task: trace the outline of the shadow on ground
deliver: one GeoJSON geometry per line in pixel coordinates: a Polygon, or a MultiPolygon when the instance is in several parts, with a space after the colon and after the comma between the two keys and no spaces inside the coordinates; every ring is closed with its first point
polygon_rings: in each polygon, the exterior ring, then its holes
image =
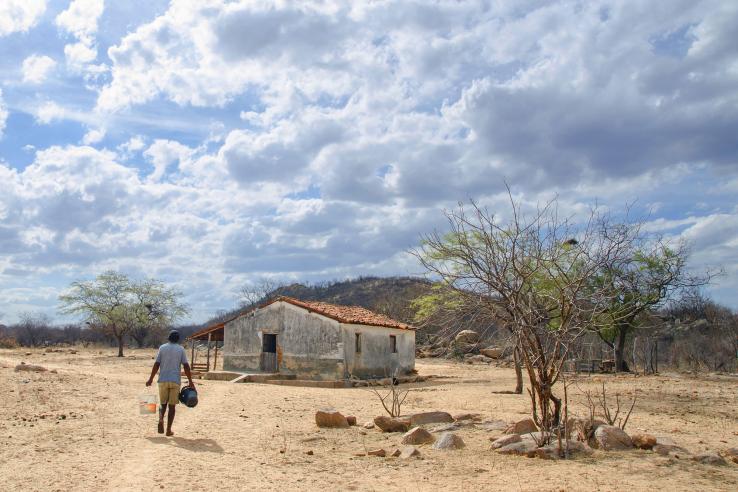
{"type": "Polygon", "coordinates": [[[180,448],[195,452],[202,452],[223,453],[224,451],[222,447],[215,441],[211,439],[190,439],[176,436],[171,438],[163,437],[147,437],[146,439],[155,444],[174,446],[180,448]]]}

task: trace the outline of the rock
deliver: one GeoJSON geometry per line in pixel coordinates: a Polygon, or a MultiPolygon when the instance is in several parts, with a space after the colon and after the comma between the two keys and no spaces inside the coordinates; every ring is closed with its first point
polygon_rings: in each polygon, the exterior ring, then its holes
{"type": "Polygon", "coordinates": [[[673,457],[678,459],[692,454],[689,451],[681,447],[676,445],[664,444],[657,444],[651,449],[656,453],[663,456],[668,456],[673,457]]]}
{"type": "Polygon", "coordinates": [[[488,364],[491,360],[491,359],[483,355],[473,355],[467,358],[466,357],[466,362],[471,363],[481,363],[488,364]]]}
{"type": "Polygon", "coordinates": [[[507,422],[500,420],[494,420],[492,421],[487,421],[477,424],[477,427],[484,430],[491,431],[502,431],[506,430],[509,426],[507,422]]]}
{"type": "Polygon", "coordinates": [[[660,436],[656,438],[657,442],[656,444],[665,445],[676,446],[676,443],[672,438],[660,436]]]}
{"type": "Polygon", "coordinates": [[[456,336],[454,340],[455,344],[474,344],[478,343],[480,338],[478,333],[472,330],[461,330],[456,336]]]}
{"type": "Polygon", "coordinates": [[[698,462],[704,464],[714,465],[721,466],[728,465],[725,459],[719,455],[715,453],[702,453],[691,457],[692,461],[698,462]]]}
{"type": "Polygon", "coordinates": [[[384,457],[388,454],[387,453],[385,449],[379,448],[381,449],[376,449],[368,451],[367,455],[371,456],[384,457]]]}
{"type": "Polygon", "coordinates": [[[725,458],[730,460],[737,464],[738,464],[738,448],[728,448],[721,453],[725,458]]]}
{"type": "Polygon", "coordinates": [[[413,446],[404,446],[401,450],[399,456],[402,459],[408,459],[414,456],[419,456],[420,452],[413,446]]]}
{"type": "Polygon", "coordinates": [[[370,421],[363,424],[363,428],[368,429],[373,429],[375,426],[376,425],[372,422],[370,421]]]}
{"type": "Polygon", "coordinates": [[[398,419],[385,416],[379,416],[374,419],[374,424],[378,427],[384,432],[407,432],[409,428],[409,424],[405,421],[398,419]]]}
{"type": "MultiPolygon", "coordinates": [[[[558,441],[538,448],[534,452],[535,457],[542,459],[547,459],[552,460],[559,459],[562,457],[559,450],[559,446],[558,441]]],[[[578,441],[569,441],[568,452],[568,456],[570,457],[578,455],[589,455],[593,453],[593,451],[590,447],[583,443],[578,441]]],[[[562,453],[566,453],[566,444],[562,441],[561,445],[562,449],[562,453]]]]}
{"type": "Polygon", "coordinates": [[[37,365],[21,363],[15,366],[15,372],[23,371],[36,372],[44,372],[48,370],[45,367],[37,365]]]}
{"type": "Polygon", "coordinates": [[[504,352],[503,348],[493,347],[487,347],[489,348],[480,349],[480,354],[492,359],[498,359],[502,357],[504,352]]]}
{"type": "Polygon", "coordinates": [[[533,432],[525,434],[520,434],[521,440],[530,440],[538,444],[547,442],[548,441],[556,440],[556,436],[554,434],[537,431],[538,432],[533,432]]]}
{"type": "Polygon", "coordinates": [[[509,426],[505,429],[505,434],[524,434],[534,432],[538,430],[534,422],[531,418],[527,418],[519,421],[509,426]]]}
{"type": "Polygon", "coordinates": [[[307,455],[309,455],[311,456],[315,453],[311,450],[309,450],[304,453],[307,455]]]}
{"type": "Polygon", "coordinates": [[[635,447],[640,449],[649,450],[653,448],[657,444],[657,440],[655,436],[648,434],[634,434],[631,438],[632,442],[635,447]]]}
{"type": "Polygon", "coordinates": [[[324,409],[316,412],[315,416],[315,420],[318,427],[331,428],[346,428],[350,426],[345,416],[344,416],[338,411],[331,409],[324,409]]]}
{"type": "Polygon", "coordinates": [[[595,430],[593,442],[596,448],[608,451],[631,449],[633,445],[631,438],[622,430],[618,427],[609,425],[601,425],[595,430]]]}
{"type": "Polygon", "coordinates": [[[582,454],[585,455],[591,455],[594,451],[586,443],[577,441],[571,441],[570,439],[569,444],[569,451],[568,449],[569,456],[582,454]]]}
{"type": "Polygon", "coordinates": [[[446,432],[459,430],[462,427],[457,423],[451,423],[449,424],[440,424],[433,426],[429,427],[428,430],[435,433],[442,432],[446,432]]]}
{"type": "Polygon", "coordinates": [[[402,444],[413,444],[411,445],[428,444],[435,442],[435,437],[429,432],[421,427],[416,427],[405,433],[402,437],[402,444]]]}
{"type": "Polygon", "coordinates": [[[590,420],[589,418],[570,418],[567,423],[567,431],[570,437],[576,436],[579,441],[587,441],[594,436],[594,433],[599,426],[607,424],[605,422],[599,419],[590,420]]]}
{"type": "Polygon", "coordinates": [[[357,418],[354,416],[346,416],[347,424],[348,422],[349,426],[355,426],[357,423],[357,418]]]}
{"type": "Polygon", "coordinates": [[[26,351],[25,356],[31,356],[33,355],[32,352],[27,352],[26,351]]]}
{"type": "Polygon", "coordinates": [[[493,449],[498,449],[513,443],[521,442],[522,440],[519,434],[510,434],[497,438],[492,438],[493,440],[491,447],[493,449]]]}
{"type": "Polygon", "coordinates": [[[451,432],[444,432],[432,447],[435,449],[450,450],[461,449],[465,447],[465,444],[462,438],[455,434],[451,432]]]}
{"type": "Polygon", "coordinates": [[[453,416],[454,421],[458,422],[463,421],[477,421],[481,420],[481,416],[480,414],[472,413],[465,413],[463,414],[458,414],[453,416]]]}
{"type": "Polygon", "coordinates": [[[449,423],[454,422],[454,419],[449,413],[440,411],[435,411],[431,412],[426,412],[414,414],[410,416],[410,423],[414,426],[437,423],[449,423]]]}
{"type": "Polygon", "coordinates": [[[532,440],[527,440],[510,444],[497,449],[498,453],[509,455],[515,455],[533,457],[535,456],[535,452],[538,447],[532,440]]]}
{"type": "Polygon", "coordinates": [[[559,454],[558,445],[550,444],[536,449],[533,453],[535,457],[540,459],[555,460],[560,458],[559,454]]]}
{"type": "Polygon", "coordinates": [[[399,448],[395,448],[390,454],[390,456],[394,457],[398,457],[401,455],[401,451],[399,448]]]}

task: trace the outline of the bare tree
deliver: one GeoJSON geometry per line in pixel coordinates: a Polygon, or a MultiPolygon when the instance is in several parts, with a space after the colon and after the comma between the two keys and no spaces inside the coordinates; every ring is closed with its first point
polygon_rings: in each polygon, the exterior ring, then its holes
{"type": "Polygon", "coordinates": [[[260,278],[253,283],[242,286],[240,290],[240,299],[239,303],[242,308],[252,308],[258,306],[259,304],[267,302],[278,295],[279,290],[286,285],[282,282],[268,278],[260,278]]]}
{"type": "Polygon", "coordinates": [[[490,311],[498,312],[502,320],[514,333],[529,380],[529,393],[534,420],[541,431],[553,431],[559,424],[561,413],[561,399],[553,392],[570,346],[585,330],[599,323],[599,318],[608,305],[610,292],[592,280],[614,258],[624,253],[630,238],[617,229],[608,227],[608,218],[593,211],[585,222],[577,224],[559,216],[555,200],[537,208],[531,216],[522,215],[520,207],[509,193],[510,217],[505,223],[472,201],[468,213],[462,204],[455,210],[446,213],[450,231],[445,234],[433,233],[424,237],[422,246],[413,252],[431,274],[464,295],[490,304],[490,311]]]}
{"type": "Polygon", "coordinates": [[[20,315],[20,322],[15,327],[15,337],[18,343],[24,346],[29,346],[36,347],[42,345],[48,336],[51,325],[51,320],[49,316],[43,313],[37,313],[25,312],[20,315]]]}

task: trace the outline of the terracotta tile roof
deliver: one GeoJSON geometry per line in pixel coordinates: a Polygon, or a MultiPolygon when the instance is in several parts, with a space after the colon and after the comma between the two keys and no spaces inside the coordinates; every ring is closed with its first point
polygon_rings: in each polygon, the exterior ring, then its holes
{"type": "Polygon", "coordinates": [[[264,305],[263,307],[277,301],[283,301],[309,310],[343,323],[357,324],[411,330],[415,329],[413,326],[394,320],[386,316],[358,306],[346,306],[314,301],[304,301],[284,296],[281,296],[264,305]]]}

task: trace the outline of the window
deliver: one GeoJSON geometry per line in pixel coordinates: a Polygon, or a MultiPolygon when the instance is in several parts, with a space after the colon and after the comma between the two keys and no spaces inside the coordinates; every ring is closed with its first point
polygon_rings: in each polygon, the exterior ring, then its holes
{"type": "Polygon", "coordinates": [[[355,352],[357,353],[361,353],[361,335],[360,333],[356,333],[355,336],[355,352]]]}
{"type": "Polygon", "coordinates": [[[392,353],[396,353],[397,351],[396,335],[390,335],[390,350],[392,353]]]}

